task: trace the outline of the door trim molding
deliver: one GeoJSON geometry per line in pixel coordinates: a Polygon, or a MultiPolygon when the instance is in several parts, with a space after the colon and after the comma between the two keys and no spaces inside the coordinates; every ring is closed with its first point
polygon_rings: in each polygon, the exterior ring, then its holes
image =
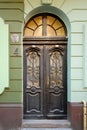
{"type": "Polygon", "coordinates": [[[57,44],[66,45],[68,40],[68,38],[66,37],[24,37],[23,40],[23,45],[40,45],[41,44],[42,45],[43,43],[43,46],[45,42],[45,45],[51,44],[49,45],[53,44],[51,45],[55,44],[53,45],[57,44]]]}

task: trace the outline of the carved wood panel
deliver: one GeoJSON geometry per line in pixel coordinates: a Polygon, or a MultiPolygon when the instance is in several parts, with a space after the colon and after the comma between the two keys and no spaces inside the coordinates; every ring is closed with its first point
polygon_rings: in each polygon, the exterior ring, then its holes
{"type": "Polygon", "coordinates": [[[24,75],[25,73],[24,80],[25,80],[24,87],[24,105],[25,109],[24,110],[24,114],[25,118],[57,118],[62,117],[66,115],[66,81],[64,81],[64,77],[66,76],[64,69],[67,69],[64,64],[67,64],[63,61],[66,61],[66,46],[60,45],[39,45],[30,46],[28,45],[24,47],[24,75]]]}
{"type": "Polygon", "coordinates": [[[48,63],[47,61],[47,71],[48,83],[47,94],[48,92],[47,97],[47,104],[49,104],[48,108],[47,109],[47,117],[51,118],[54,117],[52,118],[57,118],[61,116],[64,116],[66,108],[65,109],[66,105],[65,106],[66,98],[65,96],[66,92],[66,82],[64,85],[64,81],[63,77],[67,75],[63,73],[64,69],[64,65],[65,51],[66,47],[59,46],[57,47],[58,46],[53,47],[51,46],[50,50],[48,46],[47,51],[47,57],[48,55],[47,59],[48,63]]]}

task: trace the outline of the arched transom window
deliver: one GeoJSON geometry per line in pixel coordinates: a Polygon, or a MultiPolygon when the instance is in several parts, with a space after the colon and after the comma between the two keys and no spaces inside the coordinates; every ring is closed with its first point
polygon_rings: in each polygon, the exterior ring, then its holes
{"type": "Polygon", "coordinates": [[[65,26],[63,22],[64,21],[59,20],[61,19],[53,15],[46,14],[42,14],[38,16],[35,16],[29,20],[25,26],[24,31],[24,35],[25,37],[34,36],[38,36],[36,37],[41,36],[46,36],[50,37],[51,35],[51,37],[58,36],[65,37],[67,35],[67,31],[65,26]]]}

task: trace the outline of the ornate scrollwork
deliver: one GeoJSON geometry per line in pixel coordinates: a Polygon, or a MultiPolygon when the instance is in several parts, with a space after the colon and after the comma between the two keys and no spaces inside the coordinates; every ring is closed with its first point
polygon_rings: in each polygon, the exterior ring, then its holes
{"type": "Polygon", "coordinates": [[[50,53],[50,87],[53,88],[55,86],[62,86],[63,85],[62,80],[63,77],[62,76],[63,71],[62,68],[62,63],[63,65],[62,61],[63,63],[62,55],[63,57],[63,52],[62,52],[58,50],[60,49],[56,50],[50,53]]]}
{"type": "Polygon", "coordinates": [[[63,92],[63,86],[56,86],[55,85],[54,90],[55,93],[59,93],[63,92]]]}
{"type": "Polygon", "coordinates": [[[27,52],[27,87],[30,88],[33,86],[39,87],[39,70],[40,72],[39,67],[40,69],[39,64],[39,57],[38,52],[37,52],[33,50],[29,52],[27,50],[26,54],[27,52]]]}
{"type": "Polygon", "coordinates": [[[34,93],[36,92],[36,87],[34,86],[31,87],[31,92],[34,93]]]}

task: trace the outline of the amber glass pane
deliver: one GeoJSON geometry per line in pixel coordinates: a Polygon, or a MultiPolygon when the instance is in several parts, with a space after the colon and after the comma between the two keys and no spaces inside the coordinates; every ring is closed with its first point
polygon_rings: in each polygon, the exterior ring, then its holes
{"type": "Polygon", "coordinates": [[[42,25],[42,16],[39,16],[35,18],[34,19],[37,24],[38,25],[42,25]]]}
{"type": "Polygon", "coordinates": [[[35,30],[37,26],[33,20],[31,21],[27,24],[27,28],[28,27],[32,29],[35,30]]]}
{"type": "Polygon", "coordinates": [[[65,32],[64,28],[60,28],[60,29],[56,31],[58,37],[59,36],[65,36],[65,32]]]}
{"type": "Polygon", "coordinates": [[[54,28],[57,29],[62,26],[63,26],[57,19],[53,25],[54,28]]]}
{"type": "Polygon", "coordinates": [[[52,25],[54,23],[55,19],[54,17],[48,16],[47,17],[47,23],[48,25],[52,25]]]}
{"type": "Polygon", "coordinates": [[[35,30],[34,35],[35,36],[42,36],[42,26],[40,26],[35,30]]]}
{"type": "Polygon", "coordinates": [[[47,26],[47,36],[56,36],[55,30],[50,26],[47,26]]]}
{"type": "Polygon", "coordinates": [[[33,36],[33,30],[31,30],[27,28],[26,28],[24,32],[24,36],[33,36]]]}

